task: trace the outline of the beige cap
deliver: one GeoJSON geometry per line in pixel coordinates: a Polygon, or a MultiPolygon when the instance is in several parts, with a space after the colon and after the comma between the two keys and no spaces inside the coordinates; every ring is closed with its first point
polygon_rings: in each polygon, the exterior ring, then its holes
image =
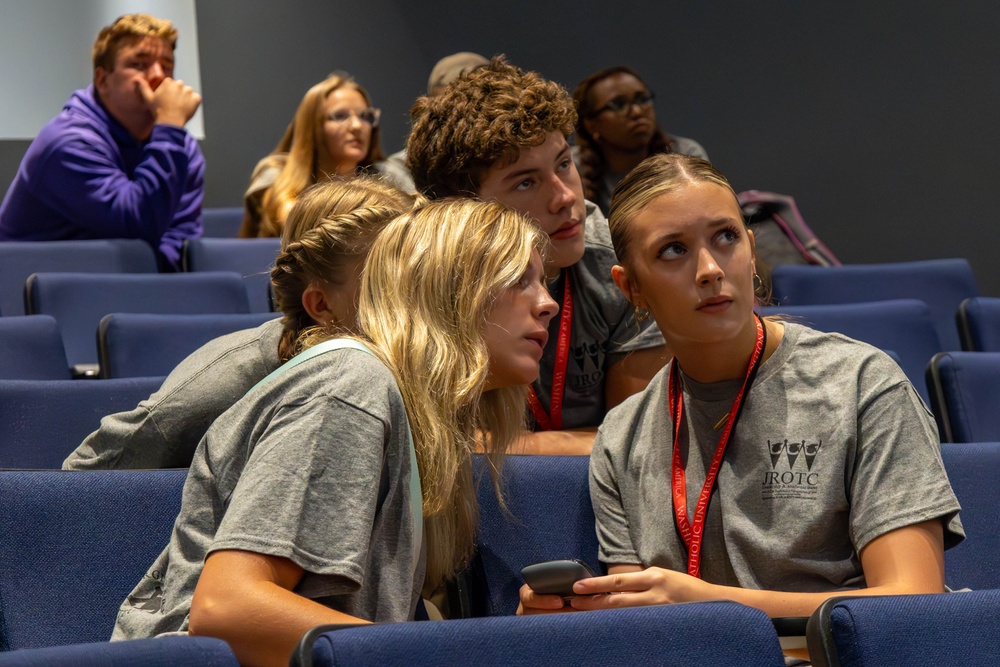
{"type": "Polygon", "coordinates": [[[480,54],[469,52],[460,52],[445,57],[438,61],[434,67],[429,78],[427,91],[429,95],[434,95],[437,88],[445,86],[465,74],[477,68],[488,64],[489,60],[480,54]]]}

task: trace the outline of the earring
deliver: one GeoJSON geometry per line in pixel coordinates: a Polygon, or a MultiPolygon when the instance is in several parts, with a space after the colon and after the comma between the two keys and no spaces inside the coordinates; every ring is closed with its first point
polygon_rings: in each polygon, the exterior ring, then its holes
{"type": "Polygon", "coordinates": [[[597,142],[600,138],[600,134],[595,132],[595,133],[592,134],[593,139],[597,142]]]}
{"type": "Polygon", "coordinates": [[[649,319],[650,315],[649,310],[641,306],[637,305],[635,308],[635,317],[638,322],[644,322],[649,319]]]}

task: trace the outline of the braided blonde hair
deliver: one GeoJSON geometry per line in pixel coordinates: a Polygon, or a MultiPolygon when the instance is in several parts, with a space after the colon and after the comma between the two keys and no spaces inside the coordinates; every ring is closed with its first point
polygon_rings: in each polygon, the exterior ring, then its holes
{"type": "Polygon", "coordinates": [[[304,192],[293,207],[284,230],[281,249],[271,272],[271,281],[277,308],[282,312],[284,329],[278,350],[280,361],[286,361],[302,348],[298,341],[303,331],[316,326],[302,304],[302,294],[311,283],[342,284],[348,279],[344,272],[360,257],[364,257],[376,236],[390,220],[414,206],[415,198],[378,179],[362,177],[349,180],[335,180],[315,185],[304,192]]]}

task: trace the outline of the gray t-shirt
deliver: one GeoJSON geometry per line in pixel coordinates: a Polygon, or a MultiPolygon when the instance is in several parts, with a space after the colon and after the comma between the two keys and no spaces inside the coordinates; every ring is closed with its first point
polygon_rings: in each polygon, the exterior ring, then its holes
{"type": "Polygon", "coordinates": [[[343,349],[323,353],[280,374],[246,396],[214,423],[196,451],[183,493],[182,506],[169,544],[121,606],[112,637],[113,641],[187,631],[191,599],[207,555],[216,550],[240,550],[288,558],[306,571],[293,592],[339,611],[374,622],[412,621],[425,570],[415,555],[421,549],[410,502],[410,450],[406,412],[392,372],[376,358],[359,350],[343,349]]]}
{"type": "MultiPolygon", "coordinates": [[[[585,232],[585,249],[583,258],[547,286],[557,304],[562,305],[565,285],[565,273],[569,273],[572,285],[573,313],[563,406],[564,429],[598,426],[605,416],[605,384],[608,368],[621,360],[630,352],[664,345],[664,341],[655,323],[650,319],[641,323],[636,320],[634,307],[625,299],[612,280],[611,269],[617,262],[606,219],[593,203],[588,202],[585,232]]],[[[561,314],[551,319],[548,330],[549,337],[540,362],[540,377],[532,384],[542,406],[549,411],[561,314]]]]}
{"type": "MultiPolygon", "coordinates": [[[[787,322],[782,342],[774,354],[761,365],[725,454],[707,515],[702,546],[701,577],[716,584],[763,590],[818,592],[866,586],[858,554],[873,539],[895,529],[937,518],[944,521],[946,548],[959,542],[965,536],[958,517],[959,505],[946,477],[933,420],[900,368],[878,349],[837,334],[819,332],[787,322]]],[[[610,564],[638,564],[686,571],[688,557],[675,525],[670,484],[673,434],[667,399],[668,364],[644,391],[610,412],[598,433],[591,462],[591,489],[602,561],[610,564]]],[[[679,444],[685,462],[689,516],[693,510],[720,433],[712,428],[729,409],[742,380],[706,385],[684,378],[685,423],[679,444]]]]}
{"type": "Polygon", "coordinates": [[[401,190],[408,193],[412,193],[417,191],[416,187],[411,174],[406,164],[406,155],[405,150],[401,150],[386,157],[383,161],[376,163],[375,167],[384,179],[401,190]]]}
{"type": "Polygon", "coordinates": [[[98,430],[91,434],[63,463],[63,469],[138,469],[184,467],[189,466],[196,447],[212,423],[258,382],[279,366],[278,345],[282,331],[280,320],[273,320],[253,329],[235,332],[212,340],[191,354],[172,371],[159,390],[132,410],[104,417],[98,430]]]}

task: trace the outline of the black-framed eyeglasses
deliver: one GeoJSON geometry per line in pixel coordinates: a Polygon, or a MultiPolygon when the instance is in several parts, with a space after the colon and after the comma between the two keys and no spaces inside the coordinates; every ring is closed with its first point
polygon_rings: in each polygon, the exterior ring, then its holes
{"type": "Polygon", "coordinates": [[[652,107],[655,101],[655,97],[652,91],[644,91],[636,94],[630,98],[619,96],[612,99],[603,106],[593,112],[592,116],[597,116],[606,111],[610,111],[619,115],[623,115],[631,111],[632,106],[637,106],[642,110],[652,107]]]}
{"type": "Polygon", "coordinates": [[[378,127],[380,119],[381,109],[370,107],[357,112],[350,110],[343,109],[334,111],[326,116],[327,120],[338,124],[347,122],[356,116],[362,123],[369,125],[373,128],[378,127]]]}

